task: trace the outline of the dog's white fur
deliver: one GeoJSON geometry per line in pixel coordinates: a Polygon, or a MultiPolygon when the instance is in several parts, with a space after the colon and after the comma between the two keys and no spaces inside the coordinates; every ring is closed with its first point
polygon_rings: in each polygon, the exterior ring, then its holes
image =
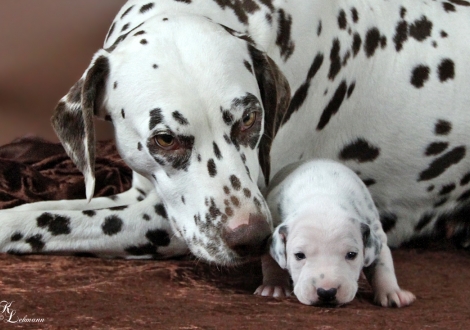
{"type": "Polygon", "coordinates": [[[281,268],[288,270],[293,280],[295,294],[300,302],[308,305],[325,303],[344,304],[353,300],[358,288],[357,283],[363,267],[374,290],[376,302],[383,306],[406,306],[413,302],[415,298],[410,292],[400,289],[395,276],[391,253],[387,245],[387,238],[380,223],[379,216],[367,188],[355,173],[343,165],[329,160],[315,160],[291,165],[277,173],[268,190],[267,201],[273,214],[274,222],[277,226],[274,232],[270,252],[281,268]],[[318,294],[319,290],[332,290],[336,293],[325,298],[318,294]]]}

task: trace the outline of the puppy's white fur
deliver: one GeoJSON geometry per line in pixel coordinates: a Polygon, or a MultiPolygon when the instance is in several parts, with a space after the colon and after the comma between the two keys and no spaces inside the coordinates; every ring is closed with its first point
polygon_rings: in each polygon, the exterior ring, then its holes
{"type": "MultiPolygon", "coordinates": [[[[270,251],[271,255],[283,269],[287,269],[293,280],[295,294],[301,303],[312,305],[326,303],[338,305],[347,303],[354,299],[358,287],[357,282],[363,269],[374,290],[376,302],[381,305],[402,307],[411,304],[415,298],[412,293],[400,289],[397,283],[390,250],[387,245],[387,238],[382,228],[377,210],[365,185],[354,172],[343,165],[329,160],[314,160],[290,165],[277,174],[267,192],[267,202],[271,209],[276,227],[270,251]]],[[[273,268],[264,267],[268,278],[270,272],[276,272],[273,268]]]]}

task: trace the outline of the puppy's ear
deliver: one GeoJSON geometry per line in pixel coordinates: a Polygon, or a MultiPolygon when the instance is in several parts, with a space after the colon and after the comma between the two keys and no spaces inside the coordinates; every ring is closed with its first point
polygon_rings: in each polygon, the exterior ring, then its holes
{"type": "Polygon", "coordinates": [[[364,267],[370,266],[378,257],[381,251],[382,247],[382,242],[373,231],[370,230],[370,228],[367,224],[361,223],[361,231],[363,239],[364,247],[364,267]]]}
{"type": "Polygon", "coordinates": [[[278,263],[281,268],[286,269],[287,267],[287,259],[286,244],[287,240],[288,228],[286,225],[279,225],[274,231],[270,248],[270,253],[274,260],[278,263]]]}
{"type": "Polygon", "coordinates": [[[270,175],[270,151],[273,139],[281,126],[289,106],[291,93],[288,81],[279,68],[272,59],[263,52],[254,47],[251,43],[248,47],[252,60],[255,73],[260,91],[264,109],[264,133],[261,139],[259,151],[259,159],[262,171],[268,186],[270,175]]]}
{"type": "Polygon", "coordinates": [[[100,109],[107,80],[109,73],[109,60],[105,51],[99,51],[94,57],[89,67],[81,78],[59,102],[51,119],[52,125],[67,153],[72,160],[83,174],[85,179],[86,195],[88,202],[93,197],[95,181],[94,171],[95,159],[95,137],[93,116],[104,117],[104,113],[100,109]]]}

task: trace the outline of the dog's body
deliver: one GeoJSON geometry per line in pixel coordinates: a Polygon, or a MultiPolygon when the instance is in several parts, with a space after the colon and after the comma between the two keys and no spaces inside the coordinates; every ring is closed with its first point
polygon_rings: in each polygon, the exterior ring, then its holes
{"type": "Polygon", "coordinates": [[[338,1],[314,0],[310,1],[254,0],[245,1],[173,0],[148,1],[134,0],[128,2],[118,14],[108,34],[104,48],[97,53],[84,75],[60,102],[53,119],[53,124],[65,148],[85,176],[88,199],[92,198],[94,149],[93,116],[113,121],[116,131],[116,140],[121,156],[135,172],[134,189],[112,199],[102,198],[86,201],[45,202],[0,212],[0,252],[88,252],[100,255],[131,257],[167,257],[186,252],[186,244],[197,257],[221,264],[235,264],[262,253],[272,228],[271,217],[257,186],[262,171],[267,180],[288,163],[315,158],[329,158],[341,161],[356,172],[368,186],[378,208],[390,244],[396,246],[413,238],[438,232],[459,238],[463,245],[469,242],[470,157],[466,154],[470,137],[470,112],[465,108],[470,101],[466,88],[470,83],[468,58],[470,45],[466,31],[470,31],[470,9],[467,1],[338,1]]]}
{"type": "Polygon", "coordinates": [[[394,271],[391,253],[387,245],[387,238],[382,229],[378,212],[366,187],[356,174],[345,166],[331,160],[315,160],[292,164],[281,170],[272,180],[266,200],[270,208],[275,226],[270,252],[281,268],[287,269],[292,277],[296,296],[303,303],[308,305],[327,304],[341,305],[350,302],[355,296],[358,287],[357,282],[363,268],[374,290],[376,302],[381,305],[402,307],[410,304],[415,299],[412,294],[399,288],[394,271]]]}

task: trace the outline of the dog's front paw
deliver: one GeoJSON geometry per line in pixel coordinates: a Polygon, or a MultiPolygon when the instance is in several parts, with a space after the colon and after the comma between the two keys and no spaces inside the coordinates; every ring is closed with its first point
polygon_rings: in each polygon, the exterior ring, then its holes
{"type": "Polygon", "coordinates": [[[405,290],[398,289],[391,292],[387,292],[375,295],[375,302],[383,307],[398,307],[396,308],[408,306],[414,302],[416,298],[414,294],[410,292],[405,290]]]}
{"type": "Polygon", "coordinates": [[[264,296],[267,297],[282,298],[289,297],[291,294],[289,287],[281,285],[262,284],[258,287],[254,293],[256,295],[264,296]]]}

